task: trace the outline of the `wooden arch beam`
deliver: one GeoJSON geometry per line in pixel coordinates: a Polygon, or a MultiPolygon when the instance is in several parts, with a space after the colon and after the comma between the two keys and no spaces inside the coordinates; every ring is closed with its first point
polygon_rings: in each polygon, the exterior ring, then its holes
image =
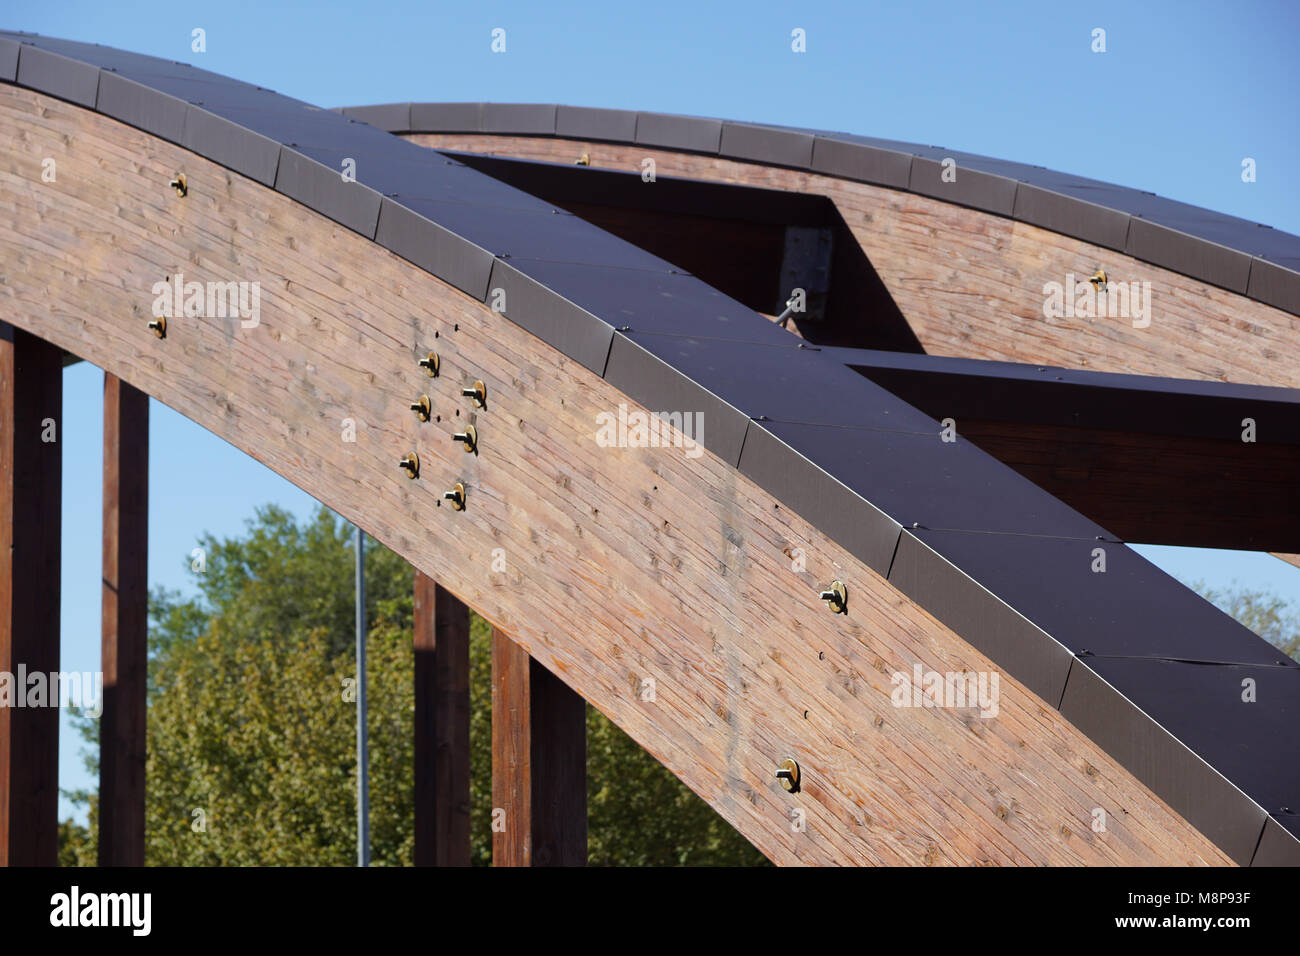
{"type": "Polygon", "coordinates": [[[173,145],[45,94],[0,88],[0,143],[25,143],[0,175],[10,203],[0,214],[0,249],[16,267],[0,299],[14,323],[69,351],[93,349],[104,368],[230,441],[345,516],[463,598],[674,771],[769,857],[782,863],[1226,863],[1227,856],[1043,700],[1004,672],[998,719],[986,723],[968,709],[894,708],[892,674],[912,670],[994,672],[997,666],[822,533],[710,452],[691,459],[667,448],[595,449],[596,415],[629,402],[623,393],[475,300],[294,201],[173,145]],[[253,330],[227,320],[175,320],[162,341],[147,330],[153,283],[164,276],[195,271],[262,282],[261,323],[253,330]],[[817,593],[835,577],[852,583],[849,614],[830,614],[817,593]],[[789,756],[803,767],[803,790],[787,794],[773,772],[789,756]],[[479,429],[479,454],[467,454],[451,436],[468,421],[479,429]],[[436,346],[443,360],[440,378],[430,381],[415,362],[436,346]],[[59,183],[43,184],[32,156],[57,156],[59,183]],[[457,480],[467,487],[466,511],[443,507],[442,494],[457,480]],[[490,402],[478,410],[459,393],[476,379],[486,382],[490,402]],[[422,424],[408,406],[426,390],[439,419],[422,424]],[[420,477],[410,481],[396,463],[412,450],[420,454],[420,477]],[[190,191],[184,200],[165,185],[182,168],[190,191]],[[653,703],[638,693],[646,677],[657,682],[653,703]],[[1099,808],[1109,823],[1103,833],[1092,829],[1099,808]]]}

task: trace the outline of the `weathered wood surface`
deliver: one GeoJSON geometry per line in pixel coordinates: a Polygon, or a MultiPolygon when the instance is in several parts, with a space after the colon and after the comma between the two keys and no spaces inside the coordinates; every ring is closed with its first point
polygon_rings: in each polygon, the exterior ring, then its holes
{"type": "Polygon", "coordinates": [[[631,146],[551,138],[464,134],[419,134],[408,137],[420,145],[566,163],[588,152],[591,166],[641,172],[643,159],[654,158],[657,174],[823,194],[832,199],[925,349],[929,354],[980,358],[1162,376],[1300,387],[1300,317],[1139,260],[1040,228],[913,194],[816,174],[725,159],[631,146]],[[1067,271],[1082,279],[1101,266],[1112,282],[1150,281],[1153,312],[1149,328],[1134,328],[1131,321],[1117,318],[1044,318],[1044,284],[1064,282],[1067,271]]]}
{"type": "Polygon", "coordinates": [[[56,682],[52,707],[47,683],[43,696],[27,676],[59,671],[60,639],[62,436],[62,351],[20,327],[14,328],[0,321],[0,683],[0,838],[0,865],[53,866],[57,861],[59,688],[56,682]]]}
{"type": "Polygon", "coordinates": [[[46,96],[0,87],[0,247],[6,264],[0,307],[12,321],[97,362],[257,458],[366,530],[462,598],[655,755],[777,863],[922,864],[1227,864],[1223,854],[1046,704],[1003,673],[998,717],[982,720],[970,709],[895,709],[889,699],[895,670],[992,671],[996,666],[820,533],[709,453],[688,460],[680,448],[609,449],[595,443],[596,413],[618,409],[622,394],[498,315],[382,249],[259,185],[121,124],[46,96]],[[261,325],[246,330],[233,320],[174,319],[163,342],[147,332],[153,283],[181,270],[188,279],[261,281],[261,325]],[[833,577],[850,583],[850,614],[830,615],[816,594],[833,577]],[[805,778],[797,796],[781,790],[773,771],[787,755],[799,760],[805,778]],[[468,418],[480,429],[480,454],[465,454],[449,435],[468,418]],[[488,408],[475,411],[458,389],[480,377],[488,384],[488,408]],[[439,500],[456,479],[468,486],[468,509],[458,513],[439,500]],[[421,424],[407,407],[423,391],[431,395],[438,420],[421,424]],[[442,355],[442,377],[430,381],[415,362],[432,348],[442,355]],[[396,461],[412,449],[421,453],[421,479],[404,478],[396,461]],[[179,168],[189,175],[189,196],[181,200],[166,185],[179,168]],[[57,158],[58,183],[39,178],[44,156],[57,158]],[[1092,832],[1093,808],[1107,812],[1107,832],[1092,832]],[[645,679],[655,680],[654,701],[642,699],[645,679]]]}
{"type": "Polygon", "coordinates": [[[585,866],[587,853],[586,702],[498,628],[492,628],[492,830],[493,866],[585,866]]]}
{"type": "Polygon", "coordinates": [[[145,845],[146,765],[146,701],[147,693],[149,396],[111,375],[104,375],[102,618],[101,637],[104,705],[100,727],[99,858],[100,866],[143,866],[145,845]]]}

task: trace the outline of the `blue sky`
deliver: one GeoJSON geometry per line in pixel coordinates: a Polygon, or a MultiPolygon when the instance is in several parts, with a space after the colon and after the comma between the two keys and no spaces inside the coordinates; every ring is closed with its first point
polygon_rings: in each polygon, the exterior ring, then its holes
{"type": "MultiPolygon", "coordinates": [[[[95,3],[4,4],[2,26],[183,60],[325,106],[411,100],[548,102],[678,112],[846,131],[936,145],[1028,162],[1139,188],[1300,233],[1300,196],[1292,169],[1300,148],[1296,103],[1300,87],[1300,4],[1294,2],[890,3],[422,3],[95,3]],[[792,54],[789,35],[796,27],[806,31],[807,53],[792,54]],[[491,30],[506,30],[506,53],[490,52],[491,30]],[[207,52],[191,52],[191,29],[205,29],[207,52]],[[1257,182],[1241,182],[1241,161],[1256,159],[1257,182]],[[1105,29],[1107,52],[1091,52],[1092,30],[1105,29]]],[[[150,582],[188,589],[188,555],[201,533],[237,535],[256,505],[274,501],[302,515],[314,507],[310,497],[172,411],[151,405],[150,582]]],[[[99,665],[102,374],[83,362],[65,373],[64,480],[63,668],[95,671],[99,665]]],[[[1142,547],[1143,553],[1179,577],[1222,586],[1236,580],[1275,591],[1300,606],[1300,572],[1267,555],[1142,547]]],[[[80,740],[65,729],[61,741],[60,783],[66,788],[93,785],[80,766],[80,740]]]]}

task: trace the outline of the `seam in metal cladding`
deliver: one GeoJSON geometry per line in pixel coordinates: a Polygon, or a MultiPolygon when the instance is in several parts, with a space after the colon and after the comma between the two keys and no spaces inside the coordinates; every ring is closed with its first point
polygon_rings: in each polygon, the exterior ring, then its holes
{"type": "MultiPolygon", "coordinates": [[[[507,290],[507,317],[636,400],[710,416],[702,442],[1043,697],[1239,863],[1300,863],[1300,824],[1285,808],[1300,805],[1300,664],[1277,662],[1278,652],[1067,506],[969,443],[942,444],[934,420],[828,355],[798,347],[796,336],[668,263],[510,186],[356,121],[369,114],[382,123],[418,125],[429,117],[478,131],[516,127],[552,137],[559,128],[632,132],[637,143],[713,153],[779,151],[778,159],[840,167],[861,159],[868,175],[911,180],[936,173],[945,152],[865,138],[648,113],[606,115],[531,104],[414,104],[333,112],[188,67],[93,45],[0,33],[0,76],[138,126],[276,190],[357,232],[482,302],[496,286],[507,290]],[[1267,690],[1248,708],[1230,706],[1242,673],[1267,690]],[[1109,550],[1108,574],[1088,576],[1086,558],[1099,542],[1109,550]],[[331,164],[352,153],[359,155],[356,183],[345,182],[331,164]],[[789,383],[812,375],[822,384],[819,401],[789,383]],[[413,197],[385,188],[414,178],[413,197]]],[[[1123,247],[1213,273],[1232,286],[1292,302],[1296,239],[1258,227],[1249,249],[1222,245],[1240,221],[1206,212],[1204,222],[1178,204],[1028,167],[954,154],[977,173],[951,199],[1067,223],[1069,190],[1091,197],[1078,211],[1082,228],[1123,247]],[[1111,215],[1105,197],[1139,195],[1132,210],[1111,215]],[[1208,243],[1188,230],[1202,227],[1219,241],[1208,243]],[[1019,192],[1032,175],[1044,185],[1019,192]]]]}

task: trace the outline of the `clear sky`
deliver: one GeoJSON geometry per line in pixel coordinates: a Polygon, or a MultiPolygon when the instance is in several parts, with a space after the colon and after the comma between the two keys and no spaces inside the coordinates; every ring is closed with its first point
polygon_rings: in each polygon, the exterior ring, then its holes
{"type": "MultiPolygon", "coordinates": [[[[62,2],[0,0],[0,25],[182,60],[324,106],[412,100],[545,102],[677,112],[851,132],[942,146],[1040,165],[1142,189],[1300,233],[1300,198],[1294,166],[1299,153],[1300,2],[1100,2],[680,3],[428,3],[62,2]],[[806,33],[807,52],[793,54],[789,38],[796,27],[806,33]],[[492,29],[506,30],[506,53],[490,52],[492,29]],[[206,53],[191,52],[191,29],[206,30],[206,53]],[[1257,182],[1242,183],[1241,162],[1256,160],[1257,182]],[[1092,53],[1094,28],[1106,30],[1106,53],[1092,53]]],[[[200,533],[237,534],[256,505],[274,501],[302,515],[314,505],[305,494],[156,401],[151,409],[150,581],[188,589],[188,555],[200,533]]],[[[63,668],[92,671],[99,668],[102,374],[84,362],[65,373],[64,457],[63,668]]],[[[1221,586],[1236,581],[1274,590],[1300,607],[1300,572],[1267,555],[1142,547],[1144,554],[1178,576],[1221,586]]],[[[65,729],[61,741],[61,786],[93,786],[79,764],[80,741],[65,729]]]]}

